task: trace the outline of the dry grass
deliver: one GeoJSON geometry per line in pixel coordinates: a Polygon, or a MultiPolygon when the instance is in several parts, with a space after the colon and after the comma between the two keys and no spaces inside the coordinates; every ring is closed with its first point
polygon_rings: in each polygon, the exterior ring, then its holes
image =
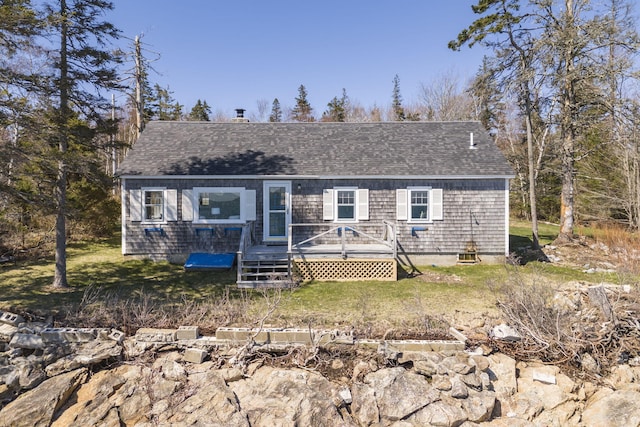
{"type": "MultiPolygon", "coordinates": [[[[170,327],[188,324],[197,325],[206,331],[222,326],[254,326],[262,320],[269,326],[355,329],[380,334],[392,329],[412,328],[421,331],[435,329],[444,323],[464,325],[474,318],[493,317],[500,314],[496,307],[496,296],[487,284],[491,282],[506,283],[510,274],[504,265],[471,265],[447,267],[421,267],[422,274],[392,282],[320,282],[308,283],[297,289],[283,292],[276,308],[268,294],[236,289],[234,271],[186,272],[178,265],[124,259],[120,252],[119,235],[107,240],[74,242],[68,248],[68,271],[70,288],[63,291],[50,288],[53,272],[52,258],[24,261],[0,266],[0,310],[41,313],[52,313],[56,322],[80,327],[94,325],[114,327],[131,332],[145,326],[170,327]]],[[[556,283],[577,280],[596,283],[610,278],[604,275],[587,275],[578,268],[553,264],[531,263],[519,268],[522,274],[536,274],[556,283]]],[[[522,234],[527,235],[527,228],[519,225],[522,234]]],[[[548,226],[546,232],[551,234],[553,230],[548,226]]]]}

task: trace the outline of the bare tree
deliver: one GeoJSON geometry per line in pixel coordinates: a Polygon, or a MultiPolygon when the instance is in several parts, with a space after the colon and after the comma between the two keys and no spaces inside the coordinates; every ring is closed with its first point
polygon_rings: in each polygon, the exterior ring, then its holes
{"type": "Polygon", "coordinates": [[[469,92],[464,89],[458,76],[452,71],[448,71],[439,75],[427,84],[421,83],[419,96],[421,103],[419,106],[423,120],[432,121],[475,120],[478,118],[475,112],[473,100],[469,92]]]}

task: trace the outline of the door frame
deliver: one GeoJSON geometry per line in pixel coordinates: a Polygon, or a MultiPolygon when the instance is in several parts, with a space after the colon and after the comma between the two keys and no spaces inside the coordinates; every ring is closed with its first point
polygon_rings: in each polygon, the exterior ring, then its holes
{"type": "Polygon", "coordinates": [[[291,195],[292,189],[292,181],[275,180],[263,181],[263,242],[288,242],[289,226],[292,217],[291,210],[291,203],[292,199],[291,195]],[[285,225],[284,236],[271,236],[269,233],[270,202],[269,197],[269,187],[285,187],[285,225]]]}

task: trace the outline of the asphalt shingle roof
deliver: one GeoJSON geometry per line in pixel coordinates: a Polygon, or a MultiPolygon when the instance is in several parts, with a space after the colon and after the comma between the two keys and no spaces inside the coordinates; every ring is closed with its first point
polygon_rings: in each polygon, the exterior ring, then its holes
{"type": "Polygon", "coordinates": [[[120,176],[136,175],[151,176],[174,175],[239,175],[366,176],[513,176],[513,171],[498,148],[479,122],[390,122],[368,123],[231,123],[151,121],[118,169],[120,176]],[[475,149],[470,149],[470,132],[474,135],[475,149]]]}

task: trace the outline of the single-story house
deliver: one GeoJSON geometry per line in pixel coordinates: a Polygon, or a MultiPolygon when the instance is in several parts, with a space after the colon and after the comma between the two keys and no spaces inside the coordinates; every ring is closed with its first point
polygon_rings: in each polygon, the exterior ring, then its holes
{"type": "Polygon", "coordinates": [[[443,265],[461,262],[503,262],[508,255],[509,183],[513,170],[484,128],[477,122],[288,123],[250,123],[241,119],[225,123],[151,121],[119,167],[122,201],[122,254],[185,263],[186,268],[223,266],[234,262],[238,269],[238,284],[246,286],[292,279],[355,279],[375,278],[395,280],[397,266],[443,265]]]}

